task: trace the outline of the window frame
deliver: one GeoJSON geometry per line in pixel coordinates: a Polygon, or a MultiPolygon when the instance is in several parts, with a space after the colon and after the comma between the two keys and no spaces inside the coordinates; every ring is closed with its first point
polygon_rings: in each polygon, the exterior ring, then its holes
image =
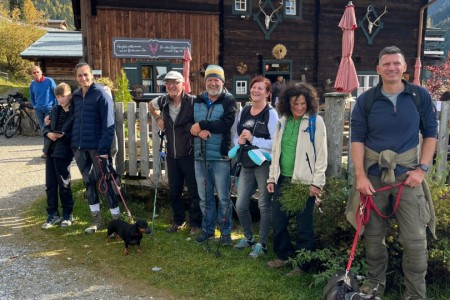
{"type": "Polygon", "coordinates": [[[236,99],[248,99],[250,96],[249,86],[250,82],[250,76],[233,76],[233,93],[236,99]],[[237,94],[238,89],[237,84],[243,82],[247,83],[246,84],[246,92],[245,94],[241,93],[237,94]]]}
{"type": "Polygon", "coordinates": [[[232,15],[249,16],[251,15],[252,11],[252,0],[233,0],[232,3],[232,15]],[[245,2],[246,6],[246,10],[237,10],[236,7],[236,2],[238,1],[245,2]]]}
{"type": "Polygon", "coordinates": [[[360,96],[363,93],[372,87],[376,86],[380,81],[380,78],[378,74],[374,71],[360,71],[358,72],[357,72],[359,87],[352,92],[352,96],[356,97],[356,98],[360,96]],[[374,85],[371,86],[367,85],[361,85],[361,82],[365,83],[370,84],[370,77],[374,77],[373,78],[374,85]]]}
{"type": "Polygon", "coordinates": [[[286,12],[286,4],[284,5],[283,14],[283,18],[290,19],[303,19],[302,13],[303,1],[304,0],[289,0],[291,1],[295,1],[295,13],[294,15],[288,14],[286,12]]]}

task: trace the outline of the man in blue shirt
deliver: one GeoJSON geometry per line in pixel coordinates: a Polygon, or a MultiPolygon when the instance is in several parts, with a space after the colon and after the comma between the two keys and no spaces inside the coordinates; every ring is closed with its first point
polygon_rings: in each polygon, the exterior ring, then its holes
{"type": "MultiPolygon", "coordinates": [[[[437,120],[436,111],[429,94],[424,88],[414,86],[401,79],[407,67],[403,53],[399,48],[392,46],[384,48],[380,53],[378,64],[376,68],[382,82],[376,87],[374,93],[365,92],[359,97],[352,113],[351,126],[351,139],[357,191],[364,196],[372,196],[374,205],[385,215],[388,204],[388,199],[391,194],[394,199],[401,197],[395,214],[400,231],[399,240],[403,247],[402,265],[405,279],[405,299],[426,299],[425,277],[427,269],[427,250],[426,231],[427,225],[433,231],[430,221],[434,212],[424,192],[422,186],[435,150],[437,134],[437,120]],[[403,182],[403,186],[375,193],[380,187],[397,185],[403,182]],[[419,154],[419,132],[423,135],[423,140],[419,154]],[[415,93],[420,93],[420,104],[415,103],[415,93]],[[365,105],[365,101],[372,101],[372,105],[365,105]]],[[[366,250],[366,258],[368,267],[367,284],[361,289],[368,294],[375,287],[382,296],[386,283],[386,272],[388,255],[385,242],[388,221],[372,210],[364,231],[366,250]]]]}
{"type": "MultiPolygon", "coordinates": [[[[33,80],[30,85],[30,101],[31,105],[35,110],[36,117],[41,130],[44,126],[44,119],[47,114],[49,114],[55,104],[56,106],[56,98],[54,94],[54,89],[56,85],[53,79],[49,77],[45,77],[42,73],[41,67],[35,65],[32,69],[32,74],[33,80]]],[[[45,158],[45,153],[41,157],[45,158]]]]}

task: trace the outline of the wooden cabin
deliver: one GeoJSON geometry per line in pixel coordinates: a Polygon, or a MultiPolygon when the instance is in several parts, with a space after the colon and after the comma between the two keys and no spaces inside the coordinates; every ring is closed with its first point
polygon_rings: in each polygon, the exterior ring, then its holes
{"type": "MultiPolygon", "coordinates": [[[[262,74],[273,80],[280,74],[287,80],[310,82],[322,93],[332,91],[341,57],[342,32],[338,24],[349,0],[173,0],[169,1],[111,0],[73,0],[75,27],[82,32],[84,58],[95,69],[102,70],[102,75],[114,79],[122,67],[126,71],[131,87],[144,84],[146,93],[144,98],[160,91],[161,79],[166,72],[172,69],[183,70],[182,49],[189,47],[191,51],[190,76],[192,93],[200,93],[204,88],[204,68],[209,64],[219,64],[224,67],[227,87],[238,99],[247,100],[249,96],[249,81],[255,75],[262,74]],[[156,51],[156,46],[167,51],[156,51]]],[[[360,88],[353,94],[360,93],[379,81],[375,71],[379,51],[386,46],[395,45],[403,50],[408,66],[406,77],[412,82],[417,51],[418,40],[423,34],[418,33],[421,8],[427,4],[428,0],[392,1],[357,0],[354,4],[358,27],[355,31],[355,42],[353,57],[360,81],[360,88]]]]}

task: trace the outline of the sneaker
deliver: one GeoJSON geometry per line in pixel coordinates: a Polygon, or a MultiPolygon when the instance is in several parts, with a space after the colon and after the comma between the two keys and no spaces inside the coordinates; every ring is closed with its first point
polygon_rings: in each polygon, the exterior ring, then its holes
{"type": "Polygon", "coordinates": [[[267,250],[266,246],[265,248],[261,243],[257,243],[252,247],[252,251],[249,255],[249,257],[256,259],[261,256],[263,256],[266,254],[267,250]]]}
{"type": "Polygon", "coordinates": [[[46,221],[42,226],[42,229],[47,229],[53,227],[53,226],[58,224],[61,223],[61,219],[60,216],[56,215],[48,215],[48,217],[46,221]]]}
{"type": "Polygon", "coordinates": [[[278,268],[285,267],[289,262],[288,260],[275,259],[266,263],[269,268],[278,268]]]}
{"type": "Polygon", "coordinates": [[[71,226],[73,221],[73,217],[70,213],[70,215],[63,215],[63,221],[61,223],[61,227],[71,226]]]}
{"type": "Polygon", "coordinates": [[[244,238],[240,240],[239,241],[239,242],[234,245],[234,248],[238,249],[242,249],[253,246],[255,244],[254,237],[252,237],[251,240],[244,238]]]}
{"type": "Polygon", "coordinates": [[[199,234],[201,232],[201,228],[199,227],[194,227],[196,226],[192,227],[190,231],[190,235],[193,236],[199,234]]]}
{"type": "Polygon", "coordinates": [[[229,235],[222,235],[221,240],[221,245],[224,246],[230,246],[232,245],[232,241],[231,234],[227,234],[229,235]]]}
{"type": "Polygon", "coordinates": [[[300,269],[301,268],[297,266],[292,269],[294,270],[292,270],[285,275],[288,277],[294,277],[301,276],[306,273],[304,271],[300,269]]]}
{"type": "Polygon", "coordinates": [[[375,285],[368,282],[365,282],[360,289],[360,292],[367,295],[384,296],[384,289],[385,289],[384,285],[380,284],[375,285]]]}
{"type": "Polygon", "coordinates": [[[182,226],[178,225],[175,223],[173,223],[166,231],[166,232],[171,233],[176,233],[180,228],[181,230],[182,226]]]}
{"type": "Polygon", "coordinates": [[[207,234],[206,232],[202,231],[201,235],[196,238],[196,242],[200,244],[201,244],[208,240],[214,240],[214,234],[207,234]]]}

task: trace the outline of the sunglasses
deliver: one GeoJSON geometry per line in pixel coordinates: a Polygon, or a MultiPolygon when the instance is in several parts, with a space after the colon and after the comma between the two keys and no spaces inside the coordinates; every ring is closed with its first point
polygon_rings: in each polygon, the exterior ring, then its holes
{"type": "Polygon", "coordinates": [[[35,72],[32,72],[32,74],[39,74],[41,72],[37,71],[33,71],[35,72]]]}

